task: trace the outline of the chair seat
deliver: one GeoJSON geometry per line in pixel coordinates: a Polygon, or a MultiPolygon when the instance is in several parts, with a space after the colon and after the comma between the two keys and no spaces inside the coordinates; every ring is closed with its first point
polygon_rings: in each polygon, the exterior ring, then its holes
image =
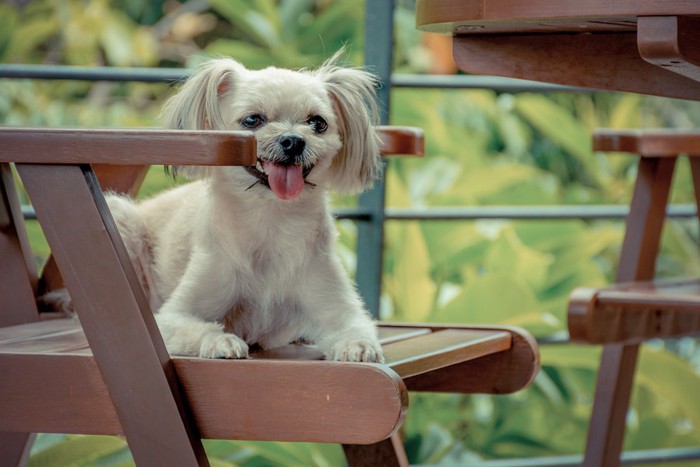
{"type": "Polygon", "coordinates": [[[572,340],[598,344],[611,343],[635,343],[652,338],[668,338],[700,334],[700,279],[683,279],[671,281],[655,281],[622,283],[599,289],[585,288],[576,289],[571,296],[568,315],[569,329],[572,340]]]}
{"type": "MultiPolygon", "coordinates": [[[[457,373],[478,373],[483,381],[480,385],[466,384],[461,392],[503,392],[496,381],[489,381],[488,372],[477,370],[482,363],[491,367],[488,358],[496,358],[515,368],[511,373],[522,373],[516,385],[526,385],[534,376],[538,363],[535,345],[510,328],[466,328],[381,325],[380,336],[387,362],[383,365],[319,361],[324,357],[315,347],[297,344],[255,352],[247,360],[214,360],[174,356],[172,362],[202,437],[221,439],[336,442],[348,444],[369,444],[387,438],[401,425],[408,403],[407,386],[424,384],[420,379],[432,380],[432,373],[453,372],[457,385],[460,380],[457,373]],[[529,368],[520,364],[523,357],[531,362],[529,368]],[[362,391],[347,391],[360,385],[362,391]]],[[[97,434],[122,434],[122,426],[79,322],[71,319],[52,319],[0,329],[0,406],[4,415],[0,421],[0,431],[22,431],[97,434]]],[[[432,390],[442,391],[438,378],[432,390]]]]}

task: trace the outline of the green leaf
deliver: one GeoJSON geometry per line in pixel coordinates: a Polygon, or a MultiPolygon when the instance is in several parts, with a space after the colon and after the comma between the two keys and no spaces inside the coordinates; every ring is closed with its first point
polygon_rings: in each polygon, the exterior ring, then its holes
{"type": "Polygon", "coordinates": [[[504,323],[524,314],[537,312],[539,308],[536,297],[532,290],[521,277],[503,273],[478,276],[469,280],[461,293],[442,310],[437,311],[430,317],[434,321],[472,323],[504,323]]]}
{"type": "Polygon", "coordinates": [[[281,43],[281,41],[273,18],[267,18],[261,13],[261,9],[270,10],[274,5],[274,0],[261,0],[254,2],[250,2],[242,0],[209,0],[210,6],[228,20],[237,30],[239,34],[258,45],[268,49],[276,45],[281,43]]]}
{"type": "Polygon", "coordinates": [[[45,449],[34,456],[32,456],[28,464],[29,467],[77,466],[93,466],[102,457],[113,453],[117,451],[128,449],[124,440],[118,437],[102,436],[70,436],[64,441],[45,449]]]}
{"type": "Polygon", "coordinates": [[[575,158],[587,172],[588,177],[595,180],[599,171],[596,163],[596,159],[591,151],[590,132],[577,121],[568,109],[564,108],[545,96],[525,93],[517,95],[515,107],[518,112],[547,138],[560,146],[575,158]]]}
{"type": "Polygon", "coordinates": [[[490,273],[499,274],[513,274],[522,278],[534,291],[543,288],[546,284],[549,266],[553,263],[554,259],[552,256],[524,245],[512,228],[506,228],[490,247],[485,259],[484,265],[490,273]]]}
{"type": "Polygon", "coordinates": [[[402,320],[417,322],[425,321],[432,309],[434,304],[436,287],[430,275],[432,264],[422,232],[417,222],[407,222],[399,226],[391,226],[387,229],[389,241],[393,244],[395,249],[405,253],[397,255],[394,259],[393,272],[392,276],[387,278],[387,287],[394,299],[395,307],[402,320]]]}

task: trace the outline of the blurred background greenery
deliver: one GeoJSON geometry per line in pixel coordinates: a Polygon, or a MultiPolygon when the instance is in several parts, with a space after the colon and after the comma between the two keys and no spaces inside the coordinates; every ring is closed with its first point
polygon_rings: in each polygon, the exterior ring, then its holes
{"type": "MultiPolygon", "coordinates": [[[[422,208],[465,206],[618,204],[628,202],[636,169],[632,156],[596,154],[590,150],[590,134],[594,128],[699,127],[699,104],[620,93],[500,93],[490,90],[421,90],[404,88],[392,90],[391,123],[423,127],[427,137],[427,157],[420,159],[392,160],[387,173],[387,206],[422,208]]],[[[171,67],[192,67],[208,56],[228,55],[253,68],[268,66],[314,67],[345,44],[349,64],[363,64],[365,2],[354,0],[18,0],[0,5],[0,59],[1,63],[171,67]]],[[[567,296],[575,286],[597,286],[611,282],[622,235],[622,221],[544,220],[478,220],[474,221],[389,221],[387,225],[381,317],[386,320],[509,324],[523,326],[540,338],[565,333],[567,296]]],[[[413,395],[404,433],[410,462],[461,464],[486,459],[575,454],[583,451],[600,349],[567,344],[542,346],[543,369],[530,389],[508,396],[413,395]]],[[[4,126],[153,127],[170,86],[163,84],[3,79],[0,85],[0,121],[4,126]]],[[[627,427],[625,449],[649,449],[700,445],[700,349],[693,338],[669,342],[654,342],[644,347],[627,427]]],[[[206,441],[213,465],[270,466],[344,465],[341,448],[331,445],[206,441]]],[[[35,444],[30,466],[95,465],[132,465],[127,447],[120,438],[42,435],[35,444]]],[[[416,32],[412,0],[397,1],[394,71],[402,73],[456,72],[444,55],[444,40],[416,32]]],[[[700,273],[697,223],[681,220],[667,223],[658,274],[667,277],[700,273]]],[[[340,221],[341,239],[338,250],[349,270],[354,270],[355,227],[351,221],[340,221]]],[[[694,200],[688,167],[683,160],[674,183],[673,201],[682,203],[694,200]]],[[[157,168],[152,169],[140,196],[147,196],[174,183],[157,168]]],[[[35,224],[30,229],[37,257],[45,257],[48,251],[35,224]]],[[[354,199],[337,198],[336,206],[353,205],[354,199]]]]}

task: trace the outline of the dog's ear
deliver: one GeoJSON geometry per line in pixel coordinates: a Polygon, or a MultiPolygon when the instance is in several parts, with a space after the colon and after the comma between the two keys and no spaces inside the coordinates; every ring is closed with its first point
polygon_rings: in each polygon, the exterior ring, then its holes
{"type": "Polygon", "coordinates": [[[343,68],[335,65],[342,50],[329,59],[315,72],[316,76],[324,82],[335,103],[342,142],[342,148],[336,156],[331,167],[333,187],[340,193],[355,193],[370,186],[381,174],[382,164],[379,152],[380,148],[380,139],[375,127],[379,119],[376,100],[377,77],[366,71],[355,68],[343,68]]]}
{"type": "MultiPolygon", "coordinates": [[[[235,77],[243,68],[238,62],[230,59],[221,58],[207,61],[196,70],[187,80],[176,94],[167,101],[162,111],[161,118],[165,128],[188,130],[226,130],[221,111],[221,100],[229,93],[233,92],[235,77]]],[[[172,167],[173,174],[182,174],[190,178],[198,178],[206,176],[210,168],[191,166],[189,167],[172,167]]]]}

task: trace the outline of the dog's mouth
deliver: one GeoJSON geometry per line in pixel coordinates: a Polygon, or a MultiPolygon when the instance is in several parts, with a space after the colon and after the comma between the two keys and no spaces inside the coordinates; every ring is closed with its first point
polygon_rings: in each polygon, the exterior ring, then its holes
{"type": "Polygon", "coordinates": [[[305,185],[316,186],[312,183],[307,181],[306,178],[310,173],[314,167],[313,165],[305,167],[301,164],[282,164],[275,162],[258,159],[256,166],[245,166],[246,171],[259,180],[252,184],[248,189],[260,184],[270,189],[279,199],[286,200],[290,200],[296,198],[303,190],[305,185]]]}

